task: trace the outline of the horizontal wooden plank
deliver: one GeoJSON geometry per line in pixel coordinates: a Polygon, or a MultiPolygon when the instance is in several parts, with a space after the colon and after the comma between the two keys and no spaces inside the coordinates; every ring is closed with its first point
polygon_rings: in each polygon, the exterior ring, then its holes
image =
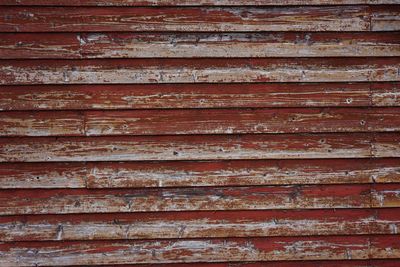
{"type": "Polygon", "coordinates": [[[262,133],[309,133],[342,132],[387,132],[400,131],[400,108],[326,108],[322,109],[310,108],[292,109],[203,109],[199,110],[187,109],[158,111],[158,110],[101,111],[67,112],[63,111],[17,112],[0,112],[0,136],[95,136],[118,135],[178,135],[201,134],[239,134],[262,133]]]}
{"type": "Polygon", "coordinates": [[[370,134],[363,134],[344,133],[340,134],[302,134],[292,135],[288,134],[272,135],[202,135],[180,136],[151,136],[141,137],[137,136],[105,137],[85,137],[9,138],[0,138],[0,162],[34,162],[57,161],[127,161],[150,160],[207,160],[230,159],[285,159],[328,158],[358,158],[381,157],[398,157],[400,149],[400,135],[393,133],[381,133],[377,136],[370,134]]]}
{"type": "Polygon", "coordinates": [[[88,109],[155,109],[188,108],[276,107],[333,107],[400,106],[400,83],[358,83],[352,84],[340,83],[306,84],[299,83],[293,84],[198,84],[126,85],[60,85],[6,86],[0,86],[0,110],[59,110],[69,109],[73,110],[88,109]]]}
{"type": "Polygon", "coordinates": [[[0,58],[5,59],[46,58],[50,59],[55,58],[63,59],[68,58],[146,58],[163,57],[174,58],[221,57],[355,57],[400,56],[400,40],[392,33],[301,33],[287,32],[285,33],[220,33],[216,34],[196,33],[82,33],[36,33],[32,34],[22,33],[18,34],[4,33],[0,34],[0,58]]]}
{"type": "Polygon", "coordinates": [[[13,5],[18,6],[22,5],[55,6],[248,6],[280,6],[303,5],[349,5],[366,4],[370,5],[391,4],[399,4],[398,0],[306,0],[282,0],[277,2],[272,0],[248,0],[244,1],[232,0],[106,0],[35,0],[3,0],[0,5],[13,5]]]}
{"type": "Polygon", "coordinates": [[[118,7],[112,8],[92,7],[8,7],[0,7],[0,13],[8,15],[0,18],[0,32],[91,32],[114,31],[200,31],[204,32],[253,31],[347,31],[394,30],[398,29],[397,21],[388,14],[397,14],[400,10],[395,6],[388,6],[384,8],[375,8],[367,6],[273,7],[184,7],[177,8],[169,7],[150,8],[142,7],[118,7]]]}
{"type": "Polygon", "coordinates": [[[0,191],[0,215],[39,214],[101,213],[132,212],[179,211],[244,210],[285,209],[312,209],[335,208],[365,208],[400,207],[400,193],[399,184],[366,184],[362,185],[330,185],[320,186],[316,185],[245,187],[228,187],[210,188],[206,187],[170,189],[113,189],[104,190],[96,189],[64,189],[4,190],[0,191]]]}
{"type": "Polygon", "coordinates": [[[81,136],[85,135],[85,127],[84,116],[78,112],[59,111],[61,112],[12,112],[0,113],[0,136],[47,136],[51,135],[60,136],[81,136]]]}
{"type": "Polygon", "coordinates": [[[398,83],[376,83],[371,85],[372,97],[371,101],[373,106],[395,106],[400,105],[400,84],[398,83]]]}
{"type": "Polygon", "coordinates": [[[398,157],[400,154],[400,146],[396,145],[397,144],[395,143],[400,144],[400,134],[390,136],[386,134],[377,134],[374,138],[374,143],[373,141],[371,148],[372,150],[372,154],[376,157],[398,157]]]}
{"type": "Polygon", "coordinates": [[[166,136],[130,137],[125,136],[117,138],[111,137],[69,138],[65,137],[53,138],[0,138],[0,162],[34,162],[57,161],[126,161],[149,160],[207,160],[230,159],[290,159],[323,158],[358,158],[381,157],[398,157],[400,150],[400,135],[396,134],[382,133],[378,135],[368,134],[303,134],[291,135],[287,134],[275,135],[236,135],[232,136],[214,135],[166,136]]]}
{"type": "Polygon", "coordinates": [[[393,6],[393,9],[382,6],[379,7],[374,9],[375,10],[371,16],[371,30],[374,31],[386,31],[399,30],[400,24],[400,18],[399,14],[400,8],[400,2],[395,6],[393,6]]]}
{"type": "MultiPolygon", "coordinates": [[[[350,267],[398,267],[398,259],[379,259],[357,260],[352,260],[303,260],[281,261],[270,261],[248,262],[239,262],[231,263],[227,262],[211,263],[195,263],[204,267],[232,267],[232,265],[236,267],[261,267],[259,266],[268,267],[335,267],[339,266],[350,267]]],[[[193,263],[165,263],[163,264],[129,264],[119,265],[123,267],[189,267],[193,265],[193,263]]],[[[104,267],[113,267],[116,265],[101,265],[104,267]]]]}
{"type": "Polygon", "coordinates": [[[15,163],[11,164],[3,163],[0,166],[0,188],[4,189],[7,188],[85,188],[88,175],[88,169],[85,163],[52,163],[48,164],[42,163],[35,164],[27,163],[15,163]]]}
{"type": "Polygon", "coordinates": [[[52,110],[69,109],[73,110],[86,109],[158,109],[181,108],[220,108],[243,107],[334,107],[344,106],[348,107],[359,106],[400,106],[400,83],[382,84],[371,92],[369,84],[363,83],[355,84],[335,83],[313,84],[277,84],[198,84],[124,85],[58,85],[0,86],[0,110],[52,110]]]}
{"type": "Polygon", "coordinates": [[[0,84],[8,85],[51,84],[92,84],[157,83],[233,83],[256,82],[348,82],[387,81],[400,81],[400,75],[398,71],[400,64],[397,58],[360,58],[356,59],[346,58],[307,58],[291,59],[282,59],[151,59],[63,60],[25,60],[21,61],[9,60],[0,61],[0,84]]]}
{"type": "Polygon", "coordinates": [[[0,245],[0,263],[4,266],[18,266],[47,265],[54,266],[77,265],[125,264],[134,263],[163,263],[184,262],[257,261],[300,260],[333,260],[381,258],[398,258],[400,253],[399,242],[400,236],[374,236],[370,237],[354,236],[338,237],[303,237],[250,238],[202,240],[143,241],[64,242],[60,243],[55,242],[41,243],[13,243],[0,245]]]}
{"type": "MultiPolygon", "coordinates": [[[[400,109],[376,109],[345,109],[339,109],[262,109],[240,110],[236,109],[200,110],[189,110],[139,111],[99,111],[85,112],[85,135],[159,135],[200,134],[234,134],[257,133],[274,133],[351,132],[386,131],[400,131],[400,109]]],[[[15,131],[12,126],[8,128],[18,135],[18,124],[15,131]]],[[[6,115],[0,114],[0,123],[3,116],[7,117],[8,113],[2,113],[6,115]]],[[[22,135],[31,135],[22,131],[22,135]]],[[[52,130],[46,135],[53,135],[52,130]]]]}
{"type": "Polygon", "coordinates": [[[359,183],[393,183],[400,182],[399,159],[390,159],[360,160],[352,159],[350,160],[305,160],[277,161],[273,160],[263,161],[237,161],[215,162],[188,162],[142,163],[129,162],[123,163],[90,163],[87,184],[88,188],[151,187],[209,186],[244,185],[297,184],[326,184],[359,183]]]}
{"type": "Polygon", "coordinates": [[[367,209],[360,209],[356,210],[321,210],[283,211],[198,212],[189,212],[115,214],[31,216],[17,217],[13,216],[0,218],[0,238],[4,241],[12,242],[19,241],[78,240],[146,239],[156,239],[211,238],[244,237],[297,236],[353,235],[384,234],[397,234],[400,226],[400,213],[398,209],[379,210],[367,209]]]}
{"type": "Polygon", "coordinates": [[[109,163],[105,162],[83,163],[4,163],[0,164],[0,188],[122,188],[206,186],[271,185],[302,184],[352,184],[375,183],[400,183],[400,159],[356,159],[314,160],[275,160],[190,162],[125,162],[109,163]]]}

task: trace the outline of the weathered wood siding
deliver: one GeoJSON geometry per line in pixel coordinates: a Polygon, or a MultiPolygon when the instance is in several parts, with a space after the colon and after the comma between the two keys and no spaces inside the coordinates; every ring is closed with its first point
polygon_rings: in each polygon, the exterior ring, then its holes
{"type": "Polygon", "coordinates": [[[1,0],[0,5],[0,266],[162,266],[255,267],[259,266],[302,267],[400,267],[400,0],[52,0],[1,0]]]}

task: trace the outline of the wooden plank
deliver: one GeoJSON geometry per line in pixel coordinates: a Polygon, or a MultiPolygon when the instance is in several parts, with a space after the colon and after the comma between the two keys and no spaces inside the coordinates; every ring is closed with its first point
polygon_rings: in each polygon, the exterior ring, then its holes
{"type": "Polygon", "coordinates": [[[88,176],[86,167],[84,163],[53,163],[49,164],[41,163],[36,164],[26,163],[15,163],[11,164],[3,163],[0,166],[0,188],[4,189],[11,188],[86,188],[86,181],[88,176]]]}
{"type": "MultiPolygon", "coordinates": [[[[311,261],[307,260],[289,261],[283,261],[275,262],[271,261],[253,262],[237,262],[233,264],[228,262],[212,263],[201,263],[201,266],[206,267],[232,267],[232,265],[236,267],[261,267],[259,266],[269,267],[334,267],[340,266],[347,267],[397,267],[398,263],[398,259],[371,259],[367,260],[319,260],[311,261]]],[[[170,263],[168,264],[151,264],[151,267],[190,267],[194,263],[170,263]]],[[[124,267],[149,267],[149,264],[125,264],[124,267]]],[[[114,267],[111,265],[101,265],[104,267],[114,267]]]]}
{"type": "Polygon", "coordinates": [[[0,136],[81,136],[85,134],[85,123],[83,114],[78,112],[64,111],[58,112],[0,112],[0,136]]]}
{"type": "Polygon", "coordinates": [[[315,185],[242,187],[229,187],[211,188],[205,187],[170,189],[110,189],[106,190],[94,189],[64,189],[4,190],[0,191],[0,215],[40,214],[100,213],[134,212],[179,211],[247,210],[282,209],[308,209],[339,208],[400,207],[400,193],[399,184],[365,185],[331,185],[319,186],[315,185]]]}
{"type": "MultiPolygon", "coordinates": [[[[257,84],[199,84],[123,85],[59,85],[7,86],[0,86],[0,110],[59,110],[69,109],[73,110],[86,109],[158,109],[181,108],[210,108],[255,107],[335,107],[344,106],[348,107],[371,106],[371,99],[370,84],[362,83],[353,84],[339,83],[309,84],[278,84],[261,83],[257,84]]],[[[393,86],[384,83],[379,86],[389,86],[388,91],[374,89],[373,100],[375,106],[400,106],[400,88],[397,84],[393,86]]]]}
{"type": "Polygon", "coordinates": [[[377,106],[396,106],[400,105],[400,83],[374,83],[376,84],[371,84],[372,96],[372,105],[377,106]]]}
{"type": "Polygon", "coordinates": [[[318,133],[341,132],[387,132],[400,131],[400,108],[374,108],[362,109],[352,108],[308,109],[301,108],[297,109],[209,109],[195,110],[191,109],[167,110],[160,112],[156,110],[102,111],[69,112],[61,111],[57,112],[53,111],[29,112],[0,112],[0,136],[86,136],[129,135],[178,135],[201,134],[240,134],[263,133],[318,133]]]}
{"type": "Polygon", "coordinates": [[[231,262],[244,261],[310,260],[333,260],[381,258],[391,256],[398,256],[399,236],[373,236],[373,243],[369,242],[369,237],[351,236],[345,237],[339,236],[337,237],[304,237],[248,238],[201,240],[144,241],[84,242],[48,242],[43,244],[33,243],[20,243],[0,244],[1,255],[0,262],[3,266],[46,265],[54,266],[77,265],[86,265],[144,263],[202,262],[216,262],[227,261],[231,262]],[[375,252],[371,255],[371,250],[375,252]]]}
{"type": "Polygon", "coordinates": [[[400,142],[396,141],[400,136],[393,133],[380,133],[378,140],[374,140],[374,134],[348,133],[344,134],[302,134],[292,135],[288,134],[272,135],[204,135],[178,136],[150,136],[142,137],[122,136],[117,138],[113,137],[69,137],[17,138],[0,138],[0,162],[7,162],[83,161],[126,161],[149,160],[208,160],[231,159],[290,159],[323,158],[357,158],[380,157],[398,157],[399,146],[400,142]]]}
{"type": "Polygon", "coordinates": [[[399,4],[398,0],[306,0],[283,0],[278,2],[271,0],[249,0],[245,1],[231,0],[106,0],[38,0],[3,0],[0,5],[13,5],[17,6],[21,5],[56,6],[281,6],[304,5],[351,5],[366,4],[370,5],[393,4],[399,4]]]}
{"type": "Polygon", "coordinates": [[[386,238],[372,237],[371,240],[371,249],[372,257],[375,258],[397,259],[399,262],[400,254],[400,236],[398,235],[393,235],[391,236],[387,236],[386,238]]]}
{"type": "Polygon", "coordinates": [[[391,136],[384,134],[377,134],[374,138],[374,142],[373,142],[371,147],[373,156],[376,157],[398,157],[400,154],[400,134],[396,134],[392,136],[391,136]]]}
{"type": "Polygon", "coordinates": [[[138,163],[134,162],[116,163],[91,163],[87,184],[88,188],[151,187],[211,186],[245,185],[296,184],[315,184],[370,183],[391,183],[400,182],[399,159],[355,160],[350,160],[304,160],[278,161],[274,160],[262,161],[236,161],[214,162],[186,162],[182,163],[176,162],[138,163]]]}
{"type": "Polygon", "coordinates": [[[152,110],[136,111],[99,111],[85,112],[85,135],[161,135],[200,134],[235,134],[258,133],[300,133],[339,132],[400,131],[400,109],[358,109],[354,108],[316,109],[256,109],[242,110],[238,109],[198,110],[165,110],[161,112],[152,110]]]}
{"type": "Polygon", "coordinates": [[[29,34],[23,33],[0,33],[0,58],[5,59],[13,58],[17,59],[26,58],[58,58],[62,59],[69,58],[80,58],[80,45],[75,34],[40,33],[33,33],[29,34]]]}
{"type": "MultiPolygon", "coordinates": [[[[397,12],[397,7],[391,6],[374,12],[372,8],[367,6],[335,6],[281,7],[184,7],[177,8],[169,7],[152,8],[148,7],[117,7],[111,8],[95,7],[10,7],[0,7],[0,13],[8,15],[0,18],[0,32],[92,32],[115,31],[198,31],[204,32],[255,31],[371,31],[371,17],[386,16],[387,12],[397,12]]],[[[392,26],[392,20],[379,20],[379,26],[373,26],[379,30],[384,29],[386,24],[392,26]]],[[[389,30],[396,30],[396,27],[390,27],[389,30]]]]}
{"type": "Polygon", "coordinates": [[[372,200],[371,205],[375,207],[397,207],[400,203],[400,192],[399,188],[395,185],[388,185],[382,186],[377,184],[372,191],[372,200]]]}
{"type": "Polygon", "coordinates": [[[81,163],[0,163],[0,188],[4,189],[11,188],[136,188],[150,187],[225,186],[311,184],[400,183],[400,159],[336,159],[334,160],[289,160],[225,161],[195,162],[125,162],[111,163],[105,162],[81,163]]]}
{"type": "Polygon", "coordinates": [[[156,57],[179,58],[214,57],[334,57],[357,57],[400,56],[400,39],[394,33],[296,33],[292,32],[278,33],[150,33],[117,33],[84,33],[80,34],[70,33],[24,33],[16,34],[4,33],[0,34],[0,58],[7,59],[46,58],[50,59],[55,58],[60,59],[71,58],[152,58],[156,57]]]}
{"type": "Polygon", "coordinates": [[[26,60],[22,61],[6,60],[0,62],[0,84],[6,85],[55,84],[103,84],[136,83],[233,83],[256,82],[356,82],[379,81],[400,81],[400,75],[398,71],[400,64],[397,58],[360,58],[352,60],[348,58],[302,58],[300,59],[204,59],[131,59],[83,60],[26,60]]]}
{"type": "Polygon", "coordinates": [[[0,238],[4,241],[10,242],[21,241],[75,240],[150,239],[212,238],[245,237],[296,236],[354,235],[383,234],[398,234],[397,230],[400,226],[400,214],[398,209],[382,210],[358,209],[360,210],[321,210],[283,211],[249,211],[231,212],[227,211],[217,212],[187,212],[153,213],[74,215],[7,217],[0,218],[0,238]],[[380,213],[384,213],[382,220],[380,213]]]}
{"type": "Polygon", "coordinates": [[[395,5],[397,6],[393,6],[393,9],[389,8],[389,9],[382,6],[373,8],[375,9],[371,17],[371,30],[374,31],[390,31],[394,30],[398,31],[400,28],[400,5],[395,5]]]}

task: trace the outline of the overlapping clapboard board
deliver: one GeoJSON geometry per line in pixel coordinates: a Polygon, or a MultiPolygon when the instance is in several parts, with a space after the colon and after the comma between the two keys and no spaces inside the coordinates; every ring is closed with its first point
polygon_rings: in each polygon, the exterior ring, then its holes
{"type": "Polygon", "coordinates": [[[398,266],[400,257],[400,32],[400,9],[398,0],[273,1],[193,0],[70,0],[5,0],[0,3],[0,202],[0,266],[43,266],[191,263],[224,266],[234,262],[244,266],[398,266]]]}

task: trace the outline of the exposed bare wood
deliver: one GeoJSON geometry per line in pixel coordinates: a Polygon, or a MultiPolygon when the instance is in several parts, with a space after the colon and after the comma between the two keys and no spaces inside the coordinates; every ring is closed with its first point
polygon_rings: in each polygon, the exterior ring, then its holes
{"type": "Polygon", "coordinates": [[[35,58],[119,58],[140,58],[169,57],[174,58],[179,57],[184,58],[207,57],[355,57],[400,56],[400,39],[394,33],[226,33],[222,34],[188,33],[90,33],[77,34],[73,33],[62,33],[22,34],[1,33],[0,38],[0,57],[4,59],[35,58]]]}
{"type": "Polygon", "coordinates": [[[398,267],[400,258],[400,0],[197,0],[0,0],[0,195],[0,266],[102,266],[147,267],[151,266],[266,267],[398,267]]]}
{"type": "Polygon", "coordinates": [[[310,109],[247,109],[241,110],[235,109],[193,110],[189,109],[181,110],[165,110],[161,112],[153,110],[116,111],[54,112],[37,112],[33,113],[21,112],[0,112],[0,136],[82,136],[87,135],[91,136],[120,135],[177,135],[200,134],[235,134],[258,133],[313,133],[336,132],[368,132],[373,131],[387,132],[400,131],[400,108],[388,108],[358,109],[354,108],[310,109]]]}
{"type": "Polygon", "coordinates": [[[221,161],[199,162],[126,162],[110,163],[104,162],[86,163],[4,163],[0,164],[0,188],[86,188],[122,188],[203,186],[272,185],[301,184],[324,184],[400,183],[400,159],[376,159],[372,160],[358,159],[336,160],[300,160],[280,161],[276,160],[260,161],[221,161]]]}
{"type": "Polygon", "coordinates": [[[38,246],[34,243],[0,244],[0,263],[4,266],[23,266],[40,265],[63,266],[73,264],[83,265],[90,264],[96,265],[105,264],[154,263],[183,262],[203,262],[206,258],[209,262],[232,261],[269,261],[286,260],[361,259],[391,257],[399,257],[399,236],[375,236],[370,239],[366,237],[348,236],[350,237],[301,237],[257,238],[251,239],[247,238],[220,240],[221,239],[207,240],[150,241],[110,242],[69,242],[61,243],[49,242],[38,246]]]}
{"type": "Polygon", "coordinates": [[[382,210],[360,209],[358,210],[333,210],[281,211],[201,212],[189,212],[151,213],[115,214],[75,215],[4,217],[0,218],[0,238],[4,241],[13,241],[80,240],[139,239],[164,239],[168,238],[177,239],[186,238],[267,237],[271,236],[350,235],[385,234],[397,234],[397,230],[400,226],[400,216],[397,209],[382,210]]]}
{"type": "MultiPolygon", "coordinates": [[[[250,262],[237,262],[233,263],[229,262],[209,263],[195,263],[204,267],[233,267],[231,266],[240,267],[258,267],[261,265],[264,267],[300,267],[336,267],[339,265],[347,267],[397,267],[398,259],[369,259],[367,260],[302,260],[282,261],[276,262],[272,261],[250,262]]],[[[193,266],[194,263],[171,263],[167,264],[151,264],[152,267],[188,267],[193,266]]],[[[149,267],[149,264],[125,264],[124,267],[149,267]]],[[[115,266],[109,265],[101,265],[104,267],[113,267],[115,266]]]]}
{"type": "Polygon", "coordinates": [[[125,60],[121,59],[95,60],[33,60],[15,61],[7,60],[0,62],[0,83],[5,85],[32,84],[100,84],[133,83],[232,83],[255,82],[348,82],[387,81],[400,81],[400,75],[398,71],[400,64],[397,58],[375,58],[351,59],[323,58],[311,59],[226,59],[222,60],[212,59],[135,59],[125,60]]]}
{"type": "Polygon", "coordinates": [[[372,93],[372,105],[377,106],[396,106],[400,105],[400,84],[398,83],[379,83],[381,84],[376,83],[371,85],[372,93]]]}
{"type": "MultiPolygon", "coordinates": [[[[8,15],[0,18],[0,32],[84,32],[93,31],[97,32],[106,31],[201,31],[205,32],[226,31],[369,31],[372,25],[370,20],[372,16],[387,16],[388,9],[373,11],[367,6],[282,7],[269,7],[265,8],[255,7],[187,7],[175,8],[117,7],[113,8],[95,7],[4,7],[0,7],[0,13],[8,15]]],[[[385,28],[385,20],[379,20],[379,29],[385,28]]],[[[387,21],[388,25],[392,26],[392,21],[387,21]]],[[[395,30],[395,27],[390,27],[390,30],[395,30]]]]}
{"type": "Polygon", "coordinates": [[[33,162],[56,161],[113,161],[154,160],[202,160],[225,159],[274,159],[341,158],[395,157],[399,156],[400,144],[398,134],[380,133],[379,138],[372,134],[307,134],[291,135],[287,134],[273,135],[203,135],[181,136],[162,136],[130,137],[124,136],[116,138],[112,137],[50,138],[0,138],[0,162],[33,162]]]}
{"type": "Polygon", "coordinates": [[[374,31],[393,31],[391,30],[399,31],[400,29],[400,2],[398,2],[396,6],[393,6],[393,8],[386,8],[382,6],[374,9],[375,10],[372,15],[371,18],[371,30],[374,31]]]}
{"type": "Polygon", "coordinates": [[[13,190],[2,190],[0,197],[0,215],[37,214],[99,213],[133,212],[170,211],[225,210],[251,210],[274,209],[306,209],[341,208],[400,207],[400,190],[398,184],[381,185],[327,185],[322,187],[318,185],[254,187],[190,188],[168,189],[140,189],[88,190],[81,189],[57,190],[13,190]]]}
{"type": "Polygon", "coordinates": [[[76,135],[80,136],[85,134],[85,129],[84,116],[77,112],[72,112],[62,111],[57,113],[51,112],[37,112],[33,113],[21,112],[12,112],[0,113],[0,136],[52,136],[50,135],[59,136],[72,136],[76,135]]]}
{"type": "Polygon", "coordinates": [[[52,164],[38,163],[33,164],[27,163],[22,164],[20,163],[11,164],[7,163],[2,163],[0,166],[0,189],[13,188],[85,188],[88,175],[86,167],[84,163],[50,163],[52,164]]]}
{"type": "Polygon", "coordinates": [[[332,160],[270,161],[243,161],[209,162],[159,163],[94,163],[90,164],[90,173],[88,177],[88,187],[97,188],[122,187],[164,187],[195,186],[254,185],[283,184],[320,184],[365,183],[375,182],[380,183],[400,182],[400,171],[398,159],[370,160],[353,160],[332,160]]]}
{"type": "Polygon", "coordinates": [[[350,160],[303,160],[279,161],[275,160],[261,161],[222,161],[200,162],[123,162],[115,163],[99,162],[87,164],[83,163],[4,163],[0,164],[0,188],[83,188],[87,187],[92,188],[173,187],[196,186],[275,185],[298,184],[341,184],[364,183],[400,183],[400,163],[398,159],[386,159],[364,160],[348,159],[350,160]]]}
{"type": "Polygon", "coordinates": [[[131,85],[72,85],[0,86],[0,110],[48,110],[71,109],[154,109],[185,108],[220,108],[243,107],[332,107],[344,106],[346,107],[375,105],[380,106],[400,106],[400,87],[396,84],[379,84],[389,90],[374,88],[373,95],[373,105],[370,89],[371,84],[361,83],[352,84],[340,83],[308,84],[265,84],[193,84],[131,85]]]}
{"type": "Polygon", "coordinates": [[[395,185],[384,185],[386,186],[379,185],[375,185],[373,190],[372,191],[372,198],[371,205],[375,207],[397,207],[400,203],[400,191],[399,191],[397,186],[395,185]]]}
{"type": "Polygon", "coordinates": [[[160,135],[169,134],[173,135],[184,134],[221,134],[266,133],[337,132],[393,131],[400,131],[400,109],[389,109],[262,109],[240,110],[166,110],[162,112],[156,111],[95,111],[85,113],[85,123],[86,135],[160,135]]]}
{"type": "Polygon", "coordinates": [[[54,6],[247,6],[245,5],[254,6],[280,6],[303,5],[351,5],[366,4],[370,5],[393,4],[399,4],[399,0],[283,0],[279,1],[267,0],[248,0],[244,1],[232,0],[106,0],[108,1],[102,0],[3,0],[0,5],[34,5],[45,6],[49,5],[54,6]]]}

